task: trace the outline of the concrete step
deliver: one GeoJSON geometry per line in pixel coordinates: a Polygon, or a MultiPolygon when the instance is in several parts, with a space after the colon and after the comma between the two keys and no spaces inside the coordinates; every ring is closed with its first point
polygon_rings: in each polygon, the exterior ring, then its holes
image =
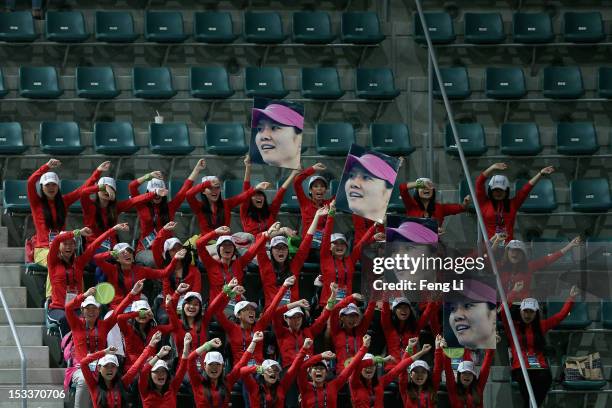
{"type": "MultiPolygon", "coordinates": [[[[33,398],[28,398],[28,406],[35,408],[60,408],[64,406],[64,398],[61,396],[66,396],[67,392],[63,392],[63,384],[32,384],[31,382],[27,385],[27,389],[33,398]],[[41,397],[48,397],[44,399],[41,397]]],[[[0,408],[21,408],[22,406],[20,400],[13,400],[9,399],[11,390],[15,392],[22,389],[20,384],[11,385],[3,385],[0,386],[0,395],[4,396],[4,401],[0,402],[0,408]]]]}
{"type": "Polygon", "coordinates": [[[4,263],[24,263],[24,247],[0,247],[0,259],[4,263]]]}
{"type": "MultiPolygon", "coordinates": [[[[28,325],[40,325],[44,323],[45,316],[44,315],[44,308],[11,308],[10,311],[15,325],[19,325],[23,326],[28,325]]],[[[0,308],[0,325],[7,325],[8,323],[4,309],[0,308]]]]}
{"type": "MultiPolygon", "coordinates": [[[[32,368],[28,367],[26,375],[29,384],[41,384],[50,385],[54,384],[58,385],[63,384],[65,368],[32,368]]],[[[19,385],[21,382],[21,371],[17,368],[5,368],[0,370],[0,384],[4,385],[19,385]]]]}
{"type": "MultiPolygon", "coordinates": [[[[18,336],[22,346],[42,346],[43,331],[45,330],[44,326],[38,325],[34,325],[30,326],[16,326],[18,336]]],[[[16,345],[9,325],[2,325],[0,328],[0,346],[14,346],[16,345]]]]}
{"type": "MultiPolygon", "coordinates": [[[[44,368],[49,367],[49,352],[47,346],[26,346],[22,348],[25,354],[27,361],[27,367],[36,368],[44,368]]],[[[0,346],[0,367],[7,368],[20,368],[21,361],[19,357],[18,348],[15,346],[0,346]]]]}
{"type": "Polygon", "coordinates": [[[27,307],[27,289],[24,287],[2,287],[3,293],[9,308],[23,308],[27,307]]]}
{"type": "Polygon", "coordinates": [[[0,227],[0,247],[4,247],[8,246],[8,228],[6,227],[0,227]]]}
{"type": "Polygon", "coordinates": [[[0,287],[17,287],[21,286],[21,265],[17,264],[0,265],[0,287]]]}

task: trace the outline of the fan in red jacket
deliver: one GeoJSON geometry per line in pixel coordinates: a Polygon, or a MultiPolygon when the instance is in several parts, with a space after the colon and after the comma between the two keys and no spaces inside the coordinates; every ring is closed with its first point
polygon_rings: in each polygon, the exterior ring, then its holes
{"type": "Polygon", "coordinates": [[[489,239],[497,233],[506,236],[506,243],[513,239],[513,234],[516,215],[518,211],[533,187],[540,179],[544,175],[551,175],[555,170],[551,165],[540,170],[537,175],[532,178],[516,193],[515,197],[510,198],[510,183],[507,177],[503,175],[496,175],[491,178],[488,184],[488,189],[485,188],[486,179],[493,171],[502,171],[507,169],[508,165],[504,163],[495,163],[488,168],[478,176],[475,183],[476,197],[481,209],[489,239]]]}
{"type": "Polygon", "coordinates": [[[217,351],[209,351],[215,348],[219,349],[222,345],[221,339],[216,338],[199,347],[189,355],[189,378],[191,383],[194,396],[195,404],[196,408],[227,408],[231,407],[231,400],[232,388],[239,378],[241,368],[245,366],[252,357],[258,341],[263,339],[263,332],[256,332],[248,347],[240,360],[235,362],[230,373],[224,377],[224,359],[221,353],[217,351]],[[198,370],[197,363],[205,352],[204,361],[202,368],[203,374],[198,370]]]}
{"type": "MultiPolygon", "coordinates": [[[[299,204],[300,210],[301,222],[303,226],[309,226],[314,218],[316,211],[320,208],[331,203],[334,198],[325,199],[328,189],[328,181],[323,177],[319,175],[314,175],[316,172],[325,171],[327,166],[321,163],[316,164],[304,170],[296,176],[293,183],[296,196],[299,204]],[[309,176],[308,187],[308,196],[306,196],[302,184],[309,176]]],[[[317,225],[316,230],[315,239],[320,242],[323,229],[324,229],[326,217],[321,217],[317,225]]],[[[302,227],[302,237],[306,236],[306,229],[302,227]]]]}
{"type": "Polygon", "coordinates": [[[436,202],[436,191],[435,186],[430,178],[420,178],[413,182],[404,183],[399,185],[400,194],[404,204],[407,216],[421,218],[434,218],[438,223],[439,229],[443,225],[445,216],[458,214],[467,210],[472,198],[468,195],[464,197],[462,204],[445,204],[436,202]],[[414,195],[410,194],[409,189],[415,189],[414,195]]]}
{"type": "Polygon", "coordinates": [[[327,380],[328,366],[328,361],[335,357],[334,353],[328,351],[311,357],[304,361],[298,373],[298,385],[301,395],[302,407],[315,408],[334,408],[338,407],[338,396],[339,392],[353,373],[359,366],[371,343],[371,339],[369,335],[365,335],[361,340],[362,344],[358,352],[347,367],[334,379],[330,381],[327,380]]]}
{"type": "Polygon", "coordinates": [[[169,367],[163,358],[167,356],[171,350],[170,346],[165,346],[150,360],[145,365],[138,382],[138,386],[143,408],[176,408],[177,396],[179,389],[187,371],[188,365],[188,358],[191,341],[191,336],[188,332],[181,343],[183,346],[179,365],[173,378],[171,375],[169,367]]]}
{"type": "Polygon", "coordinates": [[[59,323],[61,338],[70,331],[64,310],[67,303],[76,297],[78,293],[83,293],[83,271],[95,251],[107,237],[112,236],[118,225],[104,233],[95,241],[79,256],[75,256],[76,246],[76,239],[81,236],[88,237],[92,231],[86,227],[80,230],[60,233],[51,244],[48,262],[48,272],[52,288],[51,301],[48,307],[48,318],[59,323]]]}
{"type": "Polygon", "coordinates": [[[483,399],[484,391],[488,378],[495,351],[495,349],[487,349],[483,363],[479,375],[476,371],[475,366],[473,361],[462,361],[459,365],[455,377],[451,364],[451,359],[444,354],[444,368],[446,375],[446,385],[450,402],[452,408],[482,408],[484,403],[483,399]]]}
{"type": "Polygon", "coordinates": [[[257,253],[267,240],[271,232],[276,231],[279,227],[279,223],[275,223],[267,231],[260,234],[255,241],[243,255],[239,255],[238,251],[230,235],[230,227],[222,226],[200,237],[196,242],[196,246],[199,257],[203,264],[206,270],[207,277],[209,281],[209,299],[214,298],[221,290],[224,284],[228,283],[232,278],[237,278],[239,283],[242,284],[244,276],[244,271],[249,262],[255,257],[257,253]],[[215,245],[219,260],[214,259],[210,254],[206,246],[208,242],[218,237],[215,245]]]}
{"type": "Polygon", "coordinates": [[[417,344],[418,338],[411,338],[405,350],[402,350],[404,357],[402,360],[395,361],[394,368],[379,378],[377,375],[377,365],[382,365],[389,366],[385,363],[395,360],[391,355],[384,358],[375,356],[369,353],[365,354],[359,366],[350,378],[349,383],[352,403],[354,408],[383,408],[385,387],[406,371],[408,367],[431,349],[431,345],[425,344],[420,351],[412,355],[411,354],[417,344]]]}
{"type": "Polygon", "coordinates": [[[97,375],[93,372],[89,370],[83,370],[83,375],[89,389],[94,408],[120,408],[129,406],[128,399],[128,389],[134,380],[138,375],[146,360],[150,357],[155,354],[156,348],[161,339],[161,333],[157,332],[154,336],[152,336],[148,345],[141,353],[138,358],[125,375],[120,376],[119,369],[119,363],[115,354],[117,349],[112,346],[104,350],[89,355],[81,361],[84,366],[97,360],[97,364],[98,370],[97,375]]]}
{"type": "Polygon", "coordinates": [[[427,362],[421,360],[417,360],[412,363],[409,368],[409,376],[400,376],[399,386],[404,408],[433,407],[437,406],[437,393],[441,379],[443,351],[441,346],[442,336],[437,335],[435,342],[436,347],[435,352],[433,375],[427,362]]]}
{"type": "MultiPolygon", "coordinates": [[[[354,233],[353,240],[355,242],[359,242],[367,232],[375,223],[374,221],[364,218],[353,213],[351,216],[353,224],[354,233]]],[[[370,243],[376,238],[376,234],[382,233],[383,234],[386,232],[383,224],[377,224],[375,231],[374,239],[370,239],[370,243]]],[[[382,237],[379,239],[384,240],[382,237]]]]}
{"type": "MultiPolygon", "coordinates": [[[[240,218],[243,231],[255,235],[265,231],[276,221],[282,202],[288,188],[297,174],[297,170],[292,170],[290,174],[276,193],[270,205],[268,204],[266,196],[263,191],[258,190],[251,196],[249,200],[243,201],[240,206],[240,218]]],[[[250,181],[251,175],[251,163],[248,154],[244,160],[245,170],[243,188],[244,193],[248,191],[252,188],[250,181]]]]}
{"type": "MultiPolygon", "coordinates": [[[[274,298],[258,319],[256,318],[257,310],[257,304],[253,302],[249,302],[245,300],[238,302],[234,307],[234,316],[238,319],[238,323],[234,323],[229,320],[222,311],[216,313],[217,320],[225,332],[229,342],[232,352],[233,361],[238,361],[242,356],[246,349],[248,344],[252,337],[254,332],[263,330],[268,327],[273,317],[275,311],[286,290],[295,284],[295,278],[292,276],[286,279],[274,298]]],[[[253,362],[260,363],[263,361],[263,344],[259,344],[254,353],[253,362]]],[[[244,288],[237,287],[233,290],[240,295],[244,292],[244,288]]],[[[224,296],[223,303],[226,304],[230,297],[224,296]]]]}
{"type": "MultiPolygon", "coordinates": [[[[568,298],[560,311],[547,319],[542,319],[538,301],[533,298],[523,299],[519,308],[514,307],[511,311],[513,321],[521,347],[523,359],[528,366],[528,373],[538,407],[543,403],[552,383],[552,375],[544,354],[546,343],[545,336],[547,332],[562,322],[569,314],[573,306],[575,298],[579,293],[578,287],[572,286],[568,298]]],[[[529,398],[514,342],[510,339],[512,354],[512,379],[518,382],[525,406],[529,406],[529,398]]],[[[501,312],[506,334],[510,332],[506,314],[501,312]]]]}

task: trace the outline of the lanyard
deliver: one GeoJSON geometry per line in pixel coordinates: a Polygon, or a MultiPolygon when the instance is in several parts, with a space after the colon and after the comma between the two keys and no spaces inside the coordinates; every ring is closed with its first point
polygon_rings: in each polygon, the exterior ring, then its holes
{"type": "Polygon", "coordinates": [[[422,408],[429,408],[429,400],[428,395],[426,395],[423,393],[419,392],[419,393],[417,401],[417,407],[419,408],[424,407],[422,408]],[[421,395],[425,396],[425,405],[423,406],[421,404],[421,395]]]}
{"type": "Polygon", "coordinates": [[[300,348],[300,344],[303,344],[304,340],[303,339],[303,335],[302,331],[300,331],[297,336],[294,337],[295,343],[295,352],[299,352],[300,348]]]}
{"type": "Polygon", "coordinates": [[[90,334],[89,336],[90,329],[86,321],[85,325],[86,337],[86,343],[88,352],[91,353],[98,351],[98,328],[96,324],[94,327],[95,349],[91,350],[90,341],[90,334]]]}
{"type": "Polygon", "coordinates": [[[118,402],[120,395],[117,393],[115,388],[112,389],[111,394],[113,400],[113,404],[111,408],[120,408],[120,406],[118,403],[118,402]]]}
{"type": "Polygon", "coordinates": [[[505,226],[503,211],[503,204],[499,202],[498,207],[499,207],[496,212],[496,225],[497,227],[501,227],[505,226]]]}
{"type": "MultiPolygon", "coordinates": [[[[312,385],[312,386],[315,398],[315,408],[319,408],[318,393],[317,387],[313,384],[312,385]]],[[[324,396],[323,407],[323,408],[327,408],[327,383],[325,383],[323,387],[324,396]]]]}
{"type": "Polygon", "coordinates": [[[340,285],[339,278],[339,274],[338,267],[336,262],[336,258],[333,258],[335,271],[336,277],[336,281],[340,287],[345,287],[347,286],[348,272],[346,264],[346,260],[343,256],[342,261],[344,269],[344,281],[343,285],[340,285]]]}
{"type": "MultiPolygon", "coordinates": [[[[347,355],[347,359],[348,358],[355,355],[357,352],[357,340],[356,336],[352,336],[353,338],[353,350],[355,350],[351,353],[349,350],[349,339],[347,338],[352,337],[347,334],[345,338],[345,346],[347,355]]],[[[354,328],[353,330],[353,335],[354,333],[354,328]]]]}
{"type": "Polygon", "coordinates": [[[247,346],[246,331],[241,326],[242,342],[242,350],[243,352],[246,351],[247,346]]]}

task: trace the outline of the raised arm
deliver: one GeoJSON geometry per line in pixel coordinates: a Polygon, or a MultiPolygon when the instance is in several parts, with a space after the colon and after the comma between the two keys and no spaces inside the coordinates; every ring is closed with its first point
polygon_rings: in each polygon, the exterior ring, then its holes
{"type": "Polygon", "coordinates": [[[375,311],[376,306],[376,302],[370,301],[366,309],[362,320],[359,326],[359,330],[363,333],[367,332],[368,329],[373,319],[375,311]]]}
{"type": "Polygon", "coordinates": [[[157,232],[156,236],[151,245],[151,249],[156,266],[159,268],[163,267],[164,261],[163,254],[163,250],[164,244],[166,240],[172,237],[172,232],[176,226],[175,222],[171,221],[158,231],[157,232]]]}
{"type": "Polygon", "coordinates": [[[570,291],[570,295],[567,299],[562,308],[559,312],[552,316],[544,320],[541,320],[540,323],[543,334],[560,324],[569,314],[572,308],[575,301],[575,296],[577,295],[578,291],[577,287],[574,286],[570,291]]]}
{"type": "Polygon", "coordinates": [[[404,204],[405,208],[407,211],[413,208],[418,208],[418,205],[415,199],[411,195],[409,190],[412,188],[416,188],[416,182],[409,182],[407,183],[400,183],[399,186],[400,195],[404,204]]]}
{"type": "Polygon", "coordinates": [[[41,167],[29,176],[27,183],[27,194],[30,205],[33,209],[41,206],[39,197],[37,189],[37,185],[39,181],[43,174],[47,172],[52,168],[58,167],[60,165],[60,161],[52,158],[49,162],[41,166],[41,167]]]}
{"type": "Polygon", "coordinates": [[[361,363],[363,357],[368,350],[370,343],[371,339],[369,335],[365,335],[363,338],[363,344],[357,353],[351,360],[350,364],[342,370],[340,374],[333,381],[337,388],[335,389],[340,390],[344,384],[348,381],[349,378],[361,363]]]}
{"type": "Polygon", "coordinates": [[[274,313],[278,305],[282,299],[284,294],[287,290],[289,288],[295,284],[295,277],[290,275],[284,282],[277,292],[270,305],[268,305],[258,321],[256,326],[262,329],[268,326],[272,319],[274,313]]]}
{"type": "Polygon", "coordinates": [[[197,198],[197,195],[202,192],[207,188],[211,187],[212,183],[211,179],[199,184],[192,187],[186,192],[185,197],[191,208],[195,213],[201,212],[201,206],[200,202],[197,198]]]}
{"type": "Polygon", "coordinates": [[[75,202],[79,200],[83,189],[91,186],[96,184],[100,177],[102,173],[110,169],[110,162],[106,161],[99,165],[92,173],[88,179],[86,179],[82,186],[62,196],[65,204],[67,208],[75,202]]]}
{"type": "MultiPolygon", "coordinates": [[[[481,396],[486,385],[495,353],[495,349],[487,349],[484,360],[482,364],[478,379],[478,389],[481,396]]],[[[448,374],[447,377],[448,379],[448,374]]]]}
{"type": "Polygon", "coordinates": [[[105,356],[110,348],[108,349],[99,351],[92,354],[89,354],[80,361],[80,364],[84,369],[81,370],[85,381],[91,393],[93,394],[93,392],[98,386],[96,377],[88,367],[89,364],[105,356]]]}
{"type": "Polygon", "coordinates": [[[305,338],[304,344],[300,350],[296,355],[291,365],[281,380],[280,385],[285,391],[289,389],[295,380],[301,365],[307,352],[312,346],[312,340],[309,338],[305,338]]]}
{"type": "MultiPolygon", "coordinates": [[[[75,267],[81,270],[88,264],[96,251],[102,244],[106,239],[116,234],[117,230],[124,227],[128,229],[127,223],[123,224],[119,224],[116,226],[107,230],[103,233],[90,244],[88,245],[86,249],[81,255],[76,258],[75,267]]],[[[83,230],[80,232],[83,233],[83,230]]]]}
{"type": "Polygon", "coordinates": [[[310,200],[305,193],[302,185],[305,180],[309,177],[315,174],[316,171],[313,165],[298,174],[295,178],[293,182],[294,190],[297,198],[300,205],[300,208],[304,205],[310,201],[310,200]]]}
{"type": "Polygon", "coordinates": [[[374,235],[379,224],[376,222],[371,225],[366,232],[355,246],[351,252],[350,259],[354,266],[360,259],[363,247],[368,243],[369,243],[374,235]]]}
{"type": "MultiPolygon", "coordinates": [[[[148,358],[153,356],[156,352],[156,346],[149,345],[145,347],[142,353],[122,378],[121,377],[122,382],[126,388],[130,386],[135,378],[140,372],[143,366],[148,358]]],[[[161,338],[161,334],[159,337],[161,338]]]]}

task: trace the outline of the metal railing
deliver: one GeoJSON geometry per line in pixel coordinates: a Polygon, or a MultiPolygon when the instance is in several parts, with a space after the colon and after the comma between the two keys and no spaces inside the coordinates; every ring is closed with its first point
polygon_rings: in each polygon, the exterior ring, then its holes
{"type": "MultiPolygon", "coordinates": [[[[27,362],[25,354],[21,345],[13,319],[2,289],[0,287],[0,300],[4,309],[7,321],[10,327],[18,352],[20,360],[21,376],[21,384],[22,396],[26,396],[27,384],[27,362]]],[[[23,408],[27,408],[27,399],[22,397],[21,401],[21,405],[23,408]]]]}
{"type": "MultiPolygon", "coordinates": [[[[431,40],[420,0],[415,0],[417,10],[422,26],[427,45],[428,58],[429,96],[430,99],[429,104],[430,110],[429,125],[430,131],[433,127],[432,104],[431,100],[433,96],[431,92],[432,84],[432,75],[435,73],[455,142],[461,163],[462,169],[467,178],[466,178],[470,193],[472,197],[477,197],[473,183],[470,177],[470,173],[468,165],[461,143],[454,119],[452,108],[443,83],[442,78],[438,64],[436,53],[431,40]]],[[[529,395],[530,405],[533,408],[537,408],[534,392],[528,375],[527,366],[522,354],[522,350],[512,318],[506,295],[497,266],[495,257],[489,241],[481,209],[477,200],[474,200],[479,236],[479,242],[484,241],[487,254],[496,279],[497,289],[500,295],[503,311],[506,315],[511,334],[512,340],[516,349],[519,362],[529,395]]],[[[433,136],[430,132],[429,137],[430,137],[429,146],[433,145],[433,136]]],[[[430,147],[429,152],[430,159],[432,159],[433,151],[430,147]]],[[[429,169],[433,172],[433,164],[430,164],[429,169]]]]}

